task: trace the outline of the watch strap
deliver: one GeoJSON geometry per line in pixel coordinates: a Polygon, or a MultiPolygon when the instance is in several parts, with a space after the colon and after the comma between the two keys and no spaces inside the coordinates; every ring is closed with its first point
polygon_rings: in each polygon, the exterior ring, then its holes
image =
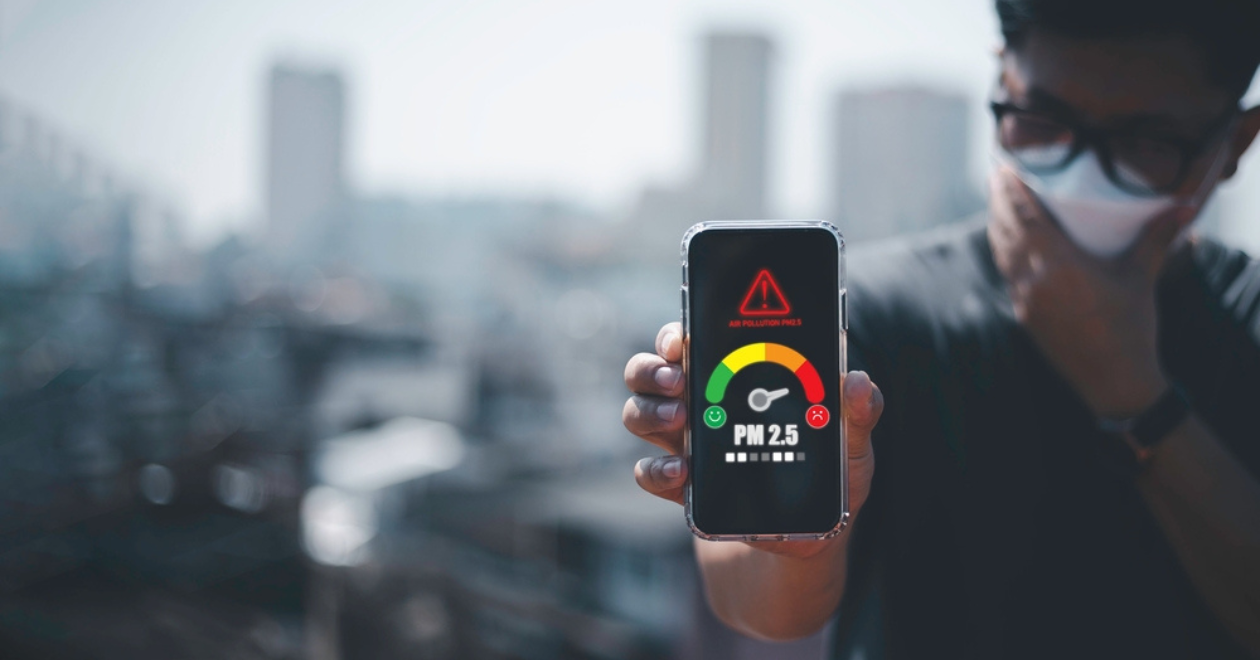
{"type": "Polygon", "coordinates": [[[1170,386],[1153,405],[1135,419],[1131,434],[1137,444],[1145,448],[1151,448],[1166,437],[1188,417],[1191,408],[1183,392],[1177,386],[1170,386]]]}
{"type": "Polygon", "coordinates": [[[1122,435],[1126,440],[1143,449],[1149,449],[1157,444],[1188,417],[1190,410],[1189,402],[1179,387],[1172,385],[1151,405],[1137,416],[1122,420],[1102,419],[1099,423],[1101,428],[1106,431],[1122,435]]]}

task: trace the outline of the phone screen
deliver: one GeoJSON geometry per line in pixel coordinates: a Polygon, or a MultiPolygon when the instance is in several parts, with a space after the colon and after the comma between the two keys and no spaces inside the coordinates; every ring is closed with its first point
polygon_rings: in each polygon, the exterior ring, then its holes
{"type": "Polygon", "coordinates": [[[735,535],[824,534],[837,527],[844,512],[843,492],[842,419],[839,391],[843,354],[840,283],[842,249],[836,234],[819,226],[787,229],[705,229],[690,238],[687,260],[687,311],[689,323],[687,372],[692,524],[701,535],[735,535]]]}

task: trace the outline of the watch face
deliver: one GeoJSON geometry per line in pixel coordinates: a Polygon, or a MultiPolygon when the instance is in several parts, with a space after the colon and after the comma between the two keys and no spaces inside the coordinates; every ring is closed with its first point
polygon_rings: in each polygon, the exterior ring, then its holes
{"type": "Polygon", "coordinates": [[[688,376],[693,525],[709,535],[819,534],[834,529],[843,513],[839,386],[841,368],[839,244],[833,232],[818,228],[706,230],[693,237],[688,250],[690,327],[688,376]]]}

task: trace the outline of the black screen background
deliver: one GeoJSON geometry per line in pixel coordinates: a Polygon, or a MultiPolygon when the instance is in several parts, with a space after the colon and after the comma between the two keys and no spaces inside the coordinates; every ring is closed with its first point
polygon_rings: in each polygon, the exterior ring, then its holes
{"type": "Polygon", "coordinates": [[[793,229],[705,230],[692,237],[689,248],[689,310],[691,327],[688,372],[693,523],[702,533],[714,535],[789,534],[825,533],[835,527],[841,515],[840,404],[839,250],[835,236],[825,229],[799,228],[793,229]],[[818,431],[805,424],[805,411],[810,405],[797,377],[781,365],[765,362],[747,366],[733,376],[721,404],[729,416],[723,428],[711,429],[702,422],[703,411],[710,405],[703,393],[710,374],[726,355],[740,346],[758,342],[780,343],[798,350],[814,365],[822,379],[831,421],[818,431]],[[796,424],[801,440],[795,447],[759,447],[758,451],[803,451],[807,455],[804,463],[725,463],[725,452],[749,449],[733,443],[733,424],[796,424]],[[791,306],[790,318],[801,318],[800,327],[730,328],[729,321],[742,318],[738,309],[752,282],[762,268],[769,268],[791,306]],[[748,393],[757,386],[772,390],[786,386],[791,392],[761,414],[751,410],[747,403],[748,393]]]}

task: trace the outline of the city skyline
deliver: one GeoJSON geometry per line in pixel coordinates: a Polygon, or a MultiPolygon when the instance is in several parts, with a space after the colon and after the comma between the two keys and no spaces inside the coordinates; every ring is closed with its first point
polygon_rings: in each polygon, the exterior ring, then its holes
{"type": "MultiPolygon", "coordinates": [[[[31,615],[0,617],[0,647],[24,657],[390,658],[819,659],[836,627],[787,644],[757,641],[722,624],[708,605],[683,509],[638,487],[632,467],[648,450],[616,414],[627,409],[626,357],[652,351],[661,324],[679,319],[679,237],[698,219],[832,215],[852,244],[946,224],[980,205],[990,122],[982,102],[992,71],[990,6],[909,0],[893,8],[814,0],[783,6],[764,0],[653,0],[615,5],[563,0],[476,0],[443,6],[370,0],[346,10],[324,0],[161,3],[157,0],[0,0],[0,386],[0,524],[13,540],[0,556],[0,610],[31,615]]],[[[869,322],[886,306],[855,258],[847,307],[869,322]]],[[[896,377],[870,364],[872,376],[899,399],[896,377]]],[[[1202,225],[1231,229],[1220,205],[1202,225]]],[[[871,325],[854,322],[852,341],[865,345],[871,325]]],[[[971,298],[957,306],[978,329],[971,298]]],[[[1228,214],[1236,231],[1247,206],[1228,214]]]]}
{"type": "MultiPolygon", "coordinates": [[[[948,6],[917,0],[896,14],[819,0],[783,5],[762,0],[655,2],[588,7],[552,0],[495,8],[490,1],[461,13],[380,1],[367,3],[347,16],[322,2],[273,4],[265,11],[242,1],[171,7],[145,0],[113,5],[35,0],[0,0],[0,97],[100,159],[125,183],[139,181],[179,225],[173,234],[204,248],[230,234],[263,235],[266,216],[264,137],[267,72],[275,62],[342,70],[348,82],[346,181],[350,190],[370,196],[551,198],[582,205],[610,217],[626,217],[646,188],[675,185],[702,164],[703,36],[713,30],[766,33],[776,44],[776,76],[769,109],[766,212],[775,217],[825,217],[834,211],[832,98],[841,90],[871,91],[909,85],[965,95],[971,103],[968,177],[980,186],[987,168],[991,127],[982,102],[992,82],[996,25],[988,0],[948,6]]],[[[1245,221],[1260,212],[1260,155],[1247,154],[1236,179],[1223,185],[1209,230],[1246,250],[1260,251],[1260,232],[1245,221]]],[[[1260,100],[1255,84],[1244,103],[1260,100]]]]}
{"type": "Polygon", "coordinates": [[[262,137],[267,71],[275,60],[341,68],[347,78],[347,172],[351,188],[370,194],[406,192],[441,195],[503,194],[560,197],[609,211],[632,205],[643,185],[675,181],[699,166],[704,35],[713,30],[764,33],[776,43],[776,70],[768,130],[768,212],[821,214],[825,203],[827,101],[836,86],[919,80],[959,89],[985,90],[997,35],[987,2],[948,11],[930,2],[915,3],[901,17],[820,0],[783,7],[770,2],[654,2],[590,7],[556,1],[448,12],[375,2],[344,16],[323,5],[279,4],[265,12],[233,2],[176,10],[140,0],[106,9],[90,3],[29,2],[0,41],[0,91],[100,152],[112,155],[122,170],[150,183],[185,211],[194,239],[237,229],[260,230],[264,214],[262,137]],[[161,47],[161,62],[145,56],[161,47]],[[109,89],[100,89],[101,81],[119,81],[109,89]],[[939,28],[956,24],[948,36],[939,28]]]}

